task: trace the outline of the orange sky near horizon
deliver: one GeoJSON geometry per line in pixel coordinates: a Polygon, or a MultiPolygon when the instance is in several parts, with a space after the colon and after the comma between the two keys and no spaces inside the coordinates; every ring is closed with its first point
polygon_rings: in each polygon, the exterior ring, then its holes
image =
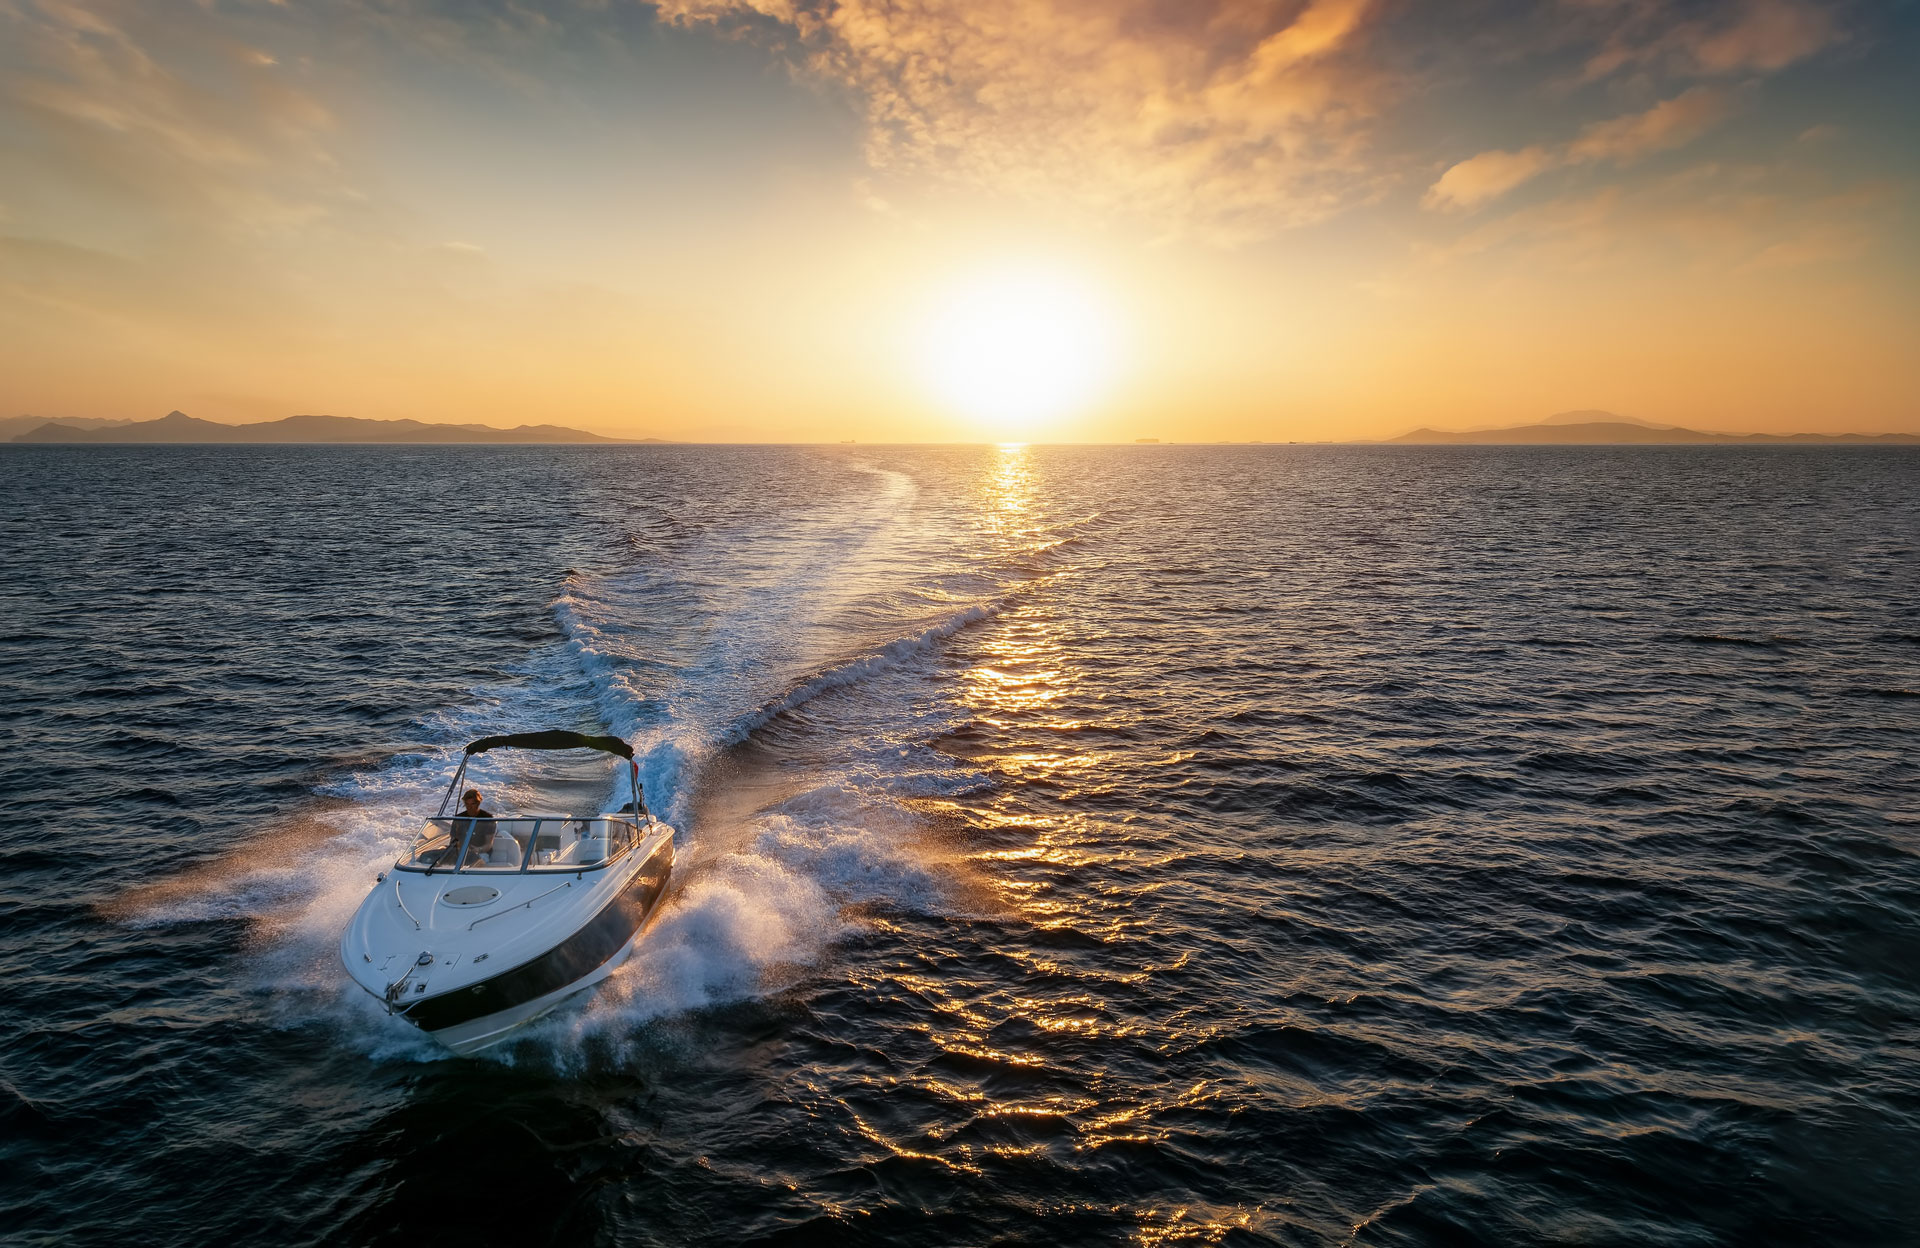
{"type": "Polygon", "coordinates": [[[618,436],[710,441],[1325,440],[1530,422],[1569,408],[1734,432],[1920,432],[1920,92],[1907,69],[1920,42],[1912,12],[1817,0],[1500,0],[1443,15],[1389,0],[921,0],[673,0],[474,8],[351,1],[299,9],[217,1],[160,12],[127,0],[0,0],[0,415],[150,419],[174,408],[224,423],[300,414],[569,425],[618,436]]]}

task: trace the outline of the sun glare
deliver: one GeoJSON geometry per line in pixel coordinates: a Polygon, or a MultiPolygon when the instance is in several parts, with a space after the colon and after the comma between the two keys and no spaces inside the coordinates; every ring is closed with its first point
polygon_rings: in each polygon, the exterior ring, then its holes
{"type": "Polygon", "coordinates": [[[1112,383],[1116,360],[1116,327],[1110,304],[1089,284],[1068,273],[1045,269],[1008,267],[969,275],[940,292],[933,301],[916,345],[920,378],[942,404],[975,421],[994,437],[1027,437],[1042,423],[1074,414],[1092,403],[1112,383]]]}

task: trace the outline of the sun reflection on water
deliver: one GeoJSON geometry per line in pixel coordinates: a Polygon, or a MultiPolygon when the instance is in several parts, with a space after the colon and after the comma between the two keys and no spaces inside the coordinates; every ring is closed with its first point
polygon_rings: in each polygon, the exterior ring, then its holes
{"type": "MultiPolygon", "coordinates": [[[[938,1110],[936,1124],[906,1135],[868,1115],[859,1128],[869,1141],[902,1158],[930,1157],[959,1172],[974,1173],[991,1159],[1090,1158],[1102,1150],[1156,1147],[1181,1131],[1177,1123],[1208,1112],[1221,1093],[1212,1081],[1186,1082],[1115,1095],[1109,1056],[1148,1043],[1168,1025],[1151,1002],[1156,985],[1187,964],[1190,952],[1170,952],[1143,939],[1147,895],[1162,886],[1113,869],[1140,859],[1127,834],[1128,810],[1112,808],[1111,752],[1133,732],[1100,683],[1112,677],[1084,664],[1087,621],[1063,614],[1046,586],[1077,574],[1069,551],[1093,516],[1067,512],[1049,492],[1048,461],[1023,444],[989,448],[974,478],[971,516],[977,556],[1023,575],[996,614],[954,645],[953,698],[961,717],[940,747],[992,780],[990,787],[917,802],[928,813],[969,824],[977,839],[970,857],[995,900],[977,929],[984,943],[970,950],[964,941],[920,971],[889,967],[885,990],[918,1003],[921,1038],[935,1054],[926,1066],[898,1077],[899,1094],[925,1096],[938,1110]],[[965,969],[969,957],[1013,966],[1012,980],[965,969]]],[[[1141,1244],[1215,1243],[1256,1226],[1258,1210],[1181,1204],[1129,1209],[1141,1244]]]]}

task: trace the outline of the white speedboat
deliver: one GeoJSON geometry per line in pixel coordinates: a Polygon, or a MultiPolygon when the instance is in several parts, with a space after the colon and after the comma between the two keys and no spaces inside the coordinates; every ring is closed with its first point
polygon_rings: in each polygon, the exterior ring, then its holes
{"type": "Polygon", "coordinates": [[[412,848],[379,879],[341,936],[341,957],[353,980],[383,1004],[459,1054],[481,1049],[603,979],[626,960],[665,888],[673,859],[673,830],[648,813],[632,749],[618,738],[554,731],[489,737],[469,744],[437,814],[429,818],[412,848]],[[498,748],[601,751],[627,760],[633,801],[614,813],[469,817],[452,810],[472,756],[498,748]]]}

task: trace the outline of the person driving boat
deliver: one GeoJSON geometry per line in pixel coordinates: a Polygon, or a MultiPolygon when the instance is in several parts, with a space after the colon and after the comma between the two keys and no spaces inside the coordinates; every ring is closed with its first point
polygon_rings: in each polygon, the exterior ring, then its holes
{"type": "Polygon", "coordinates": [[[461,812],[450,820],[451,828],[449,846],[441,855],[442,860],[451,858],[470,829],[472,833],[462,865],[471,865],[483,861],[492,848],[497,829],[494,815],[482,807],[482,793],[477,789],[469,789],[463,795],[463,807],[461,812]]]}

